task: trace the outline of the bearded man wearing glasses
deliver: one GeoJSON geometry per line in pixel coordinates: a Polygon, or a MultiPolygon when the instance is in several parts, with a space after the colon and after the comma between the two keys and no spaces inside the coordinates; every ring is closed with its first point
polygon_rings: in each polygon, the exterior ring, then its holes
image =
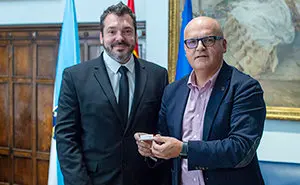
{"type": "Polygon", "coordinates": [[[197,17],[190,21],[186,27],[184,32],[186,56],[193,70],[189,75],[167,86],[164,92],[159,116],[158,131],[153,138],[153,142],[141,141],[140,136],[146,133],[136,133],[135,136],[140,154],[149,158],[149,164],[154,166],[166,161],[172,160],[173,164],[171,171],[173,185],[253,185],[264,185],[258,162],[256,151],[259,145],[263,131],[266,112],[266,108],[263,96],[263,91],[258,81],[227,64],[223,59],[227,44],[219,23],[214,19],[207,17],[197,17]],[[152,160],[154,158],[159,160],[152,160]]]}

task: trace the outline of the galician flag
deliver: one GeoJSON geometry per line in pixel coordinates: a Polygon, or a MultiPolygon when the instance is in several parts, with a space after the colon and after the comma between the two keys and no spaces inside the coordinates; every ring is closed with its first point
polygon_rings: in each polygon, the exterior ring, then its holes
{"type": "Polygon", "coordinates": [[[56,72],[54,88],[53,101],[53,133],[51,143],[50,158],[48,180],[48,185],[64,185],[63,176],[61,172],[59,162],[57,158],[56,143],[55,135],[54,130],[56,124],[56,120],[59,94],[62,81],[62,74],[64,69],[70,66],[80,63],[80,50],[79,43],[78,28],[76,16],[76,11],[75,7],[74,0],[66,0],[66,3],[64,13],[62,28],[60,38],[60,42],[58,54],[58,59],[56,68],[56,72]]]}

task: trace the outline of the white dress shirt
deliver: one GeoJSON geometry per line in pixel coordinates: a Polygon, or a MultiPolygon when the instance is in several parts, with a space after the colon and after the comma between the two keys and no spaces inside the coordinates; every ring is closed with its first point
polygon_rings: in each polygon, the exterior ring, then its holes
{"type": "Polygon", "coordinates": [[[107,54],[105,50],[104,49],[103,57],[104,61],[108,74],[112,87],[114,93],[116,98],[117,102],[119,101],[119,86],[121,75],[118,71],[121,66],[125,66],[128,70],[127,72],[129,88],[129,100],[128,117],[129,117],[131,110],[133,98],[135,87],[135,66],[134,59],[133,55],[131,55],[130,60],[125,64],[121,64],[113,59],[107,54]]]}

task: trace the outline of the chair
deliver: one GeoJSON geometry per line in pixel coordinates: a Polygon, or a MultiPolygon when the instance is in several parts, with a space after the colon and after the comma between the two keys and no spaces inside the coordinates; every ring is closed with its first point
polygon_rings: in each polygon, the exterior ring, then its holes
{"type": "Polygon", "coordinates": [[[261,170],[265,183],[265,185],[300,185],[300,164],[294,163],[280,162],[260,161],[259,162],[259,163],[261,170]]]}

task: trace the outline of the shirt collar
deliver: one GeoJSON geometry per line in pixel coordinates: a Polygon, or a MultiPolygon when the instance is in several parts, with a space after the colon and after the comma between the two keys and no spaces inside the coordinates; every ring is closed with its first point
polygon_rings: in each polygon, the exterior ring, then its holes
{"type": "Polygon", "coordinates": [[[121,64],[109,56],[105,50],[104,51],[103,56],[104,62],[106,66],[107,67],[116,74],[121,66],[125,66],[129,71],[129,72],[133,73],[134,71],[134,58],[132,54],[131,55],[131,56],[129,60],[126,64],[121,64]]]}
{"type": "Polygon", "coordinates": [[[187,84],[190,89],[194,87],[202,88],[207,86],[212,87],[214,86],[215,82],[220,71],[223,65],[223,61],[220,67],[212,77],[204,83],[205,84],[201,87],[196,84],[196,78],[195,71],[193,70],[190,75],[188,80],[187,84]]]}

